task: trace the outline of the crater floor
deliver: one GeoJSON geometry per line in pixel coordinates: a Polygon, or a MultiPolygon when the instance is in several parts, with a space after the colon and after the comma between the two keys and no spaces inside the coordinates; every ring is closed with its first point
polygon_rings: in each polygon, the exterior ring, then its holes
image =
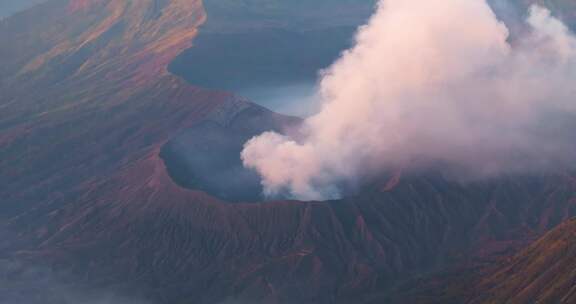
{"type": "Polygon", "coordinates": [[[234,99],[213,114],[209,119],[181,132],[161,149],[161,156],[171,177],[178,185],[190,189],[203,191],[220,199],[231,202],[255,202],[264,200],[260,178],[257,173],[244,167],[240,157],[244,145],[249,139],[266,131],[284,132],[299,121],[299,119],[278,114],[243,100],[234,99]]]}

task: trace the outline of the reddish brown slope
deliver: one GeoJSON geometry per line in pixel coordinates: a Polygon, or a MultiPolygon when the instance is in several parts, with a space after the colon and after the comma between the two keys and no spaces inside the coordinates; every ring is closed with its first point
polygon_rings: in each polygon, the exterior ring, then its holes
{"type": "Polygon", "coordinates": [[[576,303],[576,220],[570,220],[547,234],[502,265],[498,270],[482,279],[475,289],[477,296],[471,303],[558,303],[576,303]]]}
{"type": "Polygon", "coordinates": [[[178,130],[192,124],[230,98],[228,94],[203,91],[189,86],[166,72],[166,66],[170,60],[190,44],[199,24],[205,19],[200,1],[169,1],[160,6],[157,1],[86,1],[77,6],[76,1],[53,0],[6,21],[0,25],[0,38],[11,43],[0,44],[0,89],[3,93],[0,99],[1,114],[0,119],[0,183],[1,210],[17,212],[29,205],[61,196],[88,178],[103,177],[162,143],[178,130]]]}
{"type": "Polygon", "coordinates": [[[70,1],[54,0],[0,26],[0,36],[15,38],[14,44],[0,46],[1,52],[14,60],[6,60],[1,75],[3,94],[0,105],[5,116],[0,117],[0,191],[2,215],[18,215],[9,222],[28,246],[9,248],[20,256],[33,257],[79,274],[87,281],[107,286],[130,283],[145,289],[151,299],[166,303],[216,303],[230,297],[268,303],[332,303],[339,300],[359,303],[365,294],[388,286],[416,272],[431,270],[487,244],[498,250],[541,232],[576,213],[573,198],[575,184],[569,176],[511,179],[465,186],[435,177],[406,177],[385,192],[369,189],[358,197],[327,203],[283,202],[229,205],[202,192],[180,188],[168,177],[159,154],[162,146],[180,132],[241,101],[229,95],[196,89],[165,73],[165,64],[189,43],[204,15],[198,1],[70,1]]]}
{"type": "Polygon", "coordinates": [[[68,201],[55,201],[24,214],[13,221],[15,227],[27,227],[24,235],[33,236],[37,245],[21,255],[47,259],[103,285],[122,283],[144,287],[150,298],[163,303],[171,303],[185,299],[184,303],[217,303],[230,297],[255,303],[332,303],[349,299],[351,303],[370,302],[364,295],[383,289],[415,272],[433,269],[457,260],[475,247],[498,242],[514,246],[514,242],[541,231],[540,224],[560,220],[574,211],[574,205],[561,197],[571,197],[575,186],[558,178],[536,187],[528,182],[503,182],[496,185],[479,185],[465,189],[438,179],[418,179],[401,183],[391,192],[370,192],[350,200],[325,203],[280,202],[262,204],[226,204],[200,192],[185,190],[174,185],[166,173],[156,150],[127,166],[108,179],[96,179],[87,183],[68,201]],[[539,217],[543,210],[550,210],[550,215],[539,217]],[[525,205],[516,203],[525,198],[525,205]],[[547,197],[555,203],[546,203],[547,197]]]}

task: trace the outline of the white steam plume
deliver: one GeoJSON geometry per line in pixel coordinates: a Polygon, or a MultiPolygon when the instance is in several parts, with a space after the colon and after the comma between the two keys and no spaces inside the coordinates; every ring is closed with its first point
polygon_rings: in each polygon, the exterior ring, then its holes
{"type": "Polygon", "coordinates": [[[246,167],[255,169],[261,175],[266,195],[282,195],[302,199],[322,199],[339,197],[341,185],[352,182],[365,175],[399,167],[408,170],[417,170],[438,165],[471,177],[488,177],[503,173],[519,173],[550,168],[569,160],[574,152],[572,140],[561,119],[576,113],[574,100],[576,84],[576,40],[565,25],[540,6],[531,6],[526,22],[527,30],[510,43],[507,27],[499,21],[485,0],[381,0],[374,17],[357,32],[356,46],[346,52],[323,76],[320,83],[322,107],[318,113],[306,120],[296,139],[271,132],[261,134],[246,143],[242,158],[246,167]]]}

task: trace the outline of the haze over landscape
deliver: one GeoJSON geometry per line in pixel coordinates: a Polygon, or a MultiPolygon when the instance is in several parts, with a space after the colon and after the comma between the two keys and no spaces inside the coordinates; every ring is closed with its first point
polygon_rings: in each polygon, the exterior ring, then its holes
{"type": "Polygon", "coordinates": [[[576,175],[572,164],[575,156],[576,2],[565,0],[205,0],[3,0],[0,9],[0,304],[401,304],[576,303],[576,175]]]}
{"type": "Polygon", "coordinates": [[[5,0],[0,3],[0,20],[16,13],[22,11],[35,5],[43,2],[47,0],[20,0],[16,1],[12,0],[5,0]]]}

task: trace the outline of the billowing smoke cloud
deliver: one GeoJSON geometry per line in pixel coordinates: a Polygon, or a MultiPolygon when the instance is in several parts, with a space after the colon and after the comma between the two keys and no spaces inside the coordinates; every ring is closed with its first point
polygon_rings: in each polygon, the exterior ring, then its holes
{"type": "Polygon", "coordinates": [[[522,173],[553,168],[566,163],[575,151],[568,127],[575,110],[576,40],[565,25],[540,6],[532,6],[526,16],[525,29],[520,36],[511,39],[506,25],[498,20],[490,6],[483,0],[385,0],[380,3],[373,18],[357,32],[356,44],[325,72],[319,84],[322,107],[318,113],[306,120],[297,136],[290,137],[271,132],[261,134],[246,143],[242,156],[245,166],[257,170],[262,178],[266,194],[272,196],[282,195],[302,199],[323,199],[341,196],[342,185],[353,183],[360,177],[377,174],[390,169],[420,170],[438,167],[462,177],[490,177],[504,173],[522,173]]]}

